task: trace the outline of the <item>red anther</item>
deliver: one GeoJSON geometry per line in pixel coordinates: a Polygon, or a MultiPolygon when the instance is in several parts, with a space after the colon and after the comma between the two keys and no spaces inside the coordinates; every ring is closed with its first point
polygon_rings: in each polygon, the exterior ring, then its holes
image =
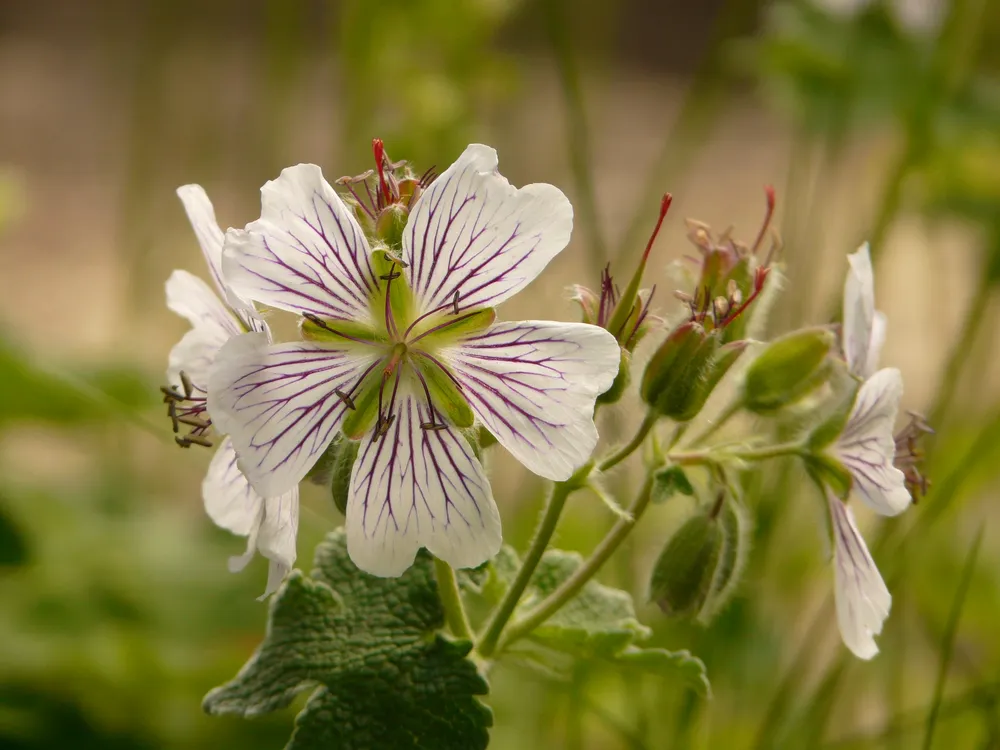
{"type": "Polygon", "coordinates": [[[763,223],[751,250],[751,254],[756,254],[772,220],[776,204],[776,197],[774,187],[770,185],[765,185],[764,189],[766,197],[766,211],[763,223]]]}
{"type": "Polygon", "coordinates": [[[648,258],[649,254],[672,202],[672,195],[669,193],[665,193],[661,200],[660,210],[657,222],[645,248],[642,258],[644,264],[648,258]]]}
{"type": "Polygon", "coordinates": [[[373,141],[373,149],[381,193],[384,197],[386,204],[391,203],[391,196],[389,188],[384,176],[385,154],[384,144],[381,138],[375,138],[373,141]]]}

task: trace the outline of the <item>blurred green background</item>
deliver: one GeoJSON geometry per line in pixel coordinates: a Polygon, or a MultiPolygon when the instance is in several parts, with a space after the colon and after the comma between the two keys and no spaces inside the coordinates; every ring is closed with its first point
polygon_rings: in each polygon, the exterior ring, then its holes
{"type": "MultiPolygon", "coordinates": [[[[267,605],[256,602],[266,575],[261,559],[239,576],[226,573],[226,558],[243,550],[243,541],[214,529],[200,508],[199,486],[209,453],[176,450],[157,395],[168,349],[186,329],[163,305],[163,281],[176,266],[205,274],[197,247],[173,189],[199,181],[214,199],[223,228],[257,218],[259,186],[293,162],[318,162],[331,180],[370,167],[370,138],[382,136],[392,157],[443,169],[472,141],[492,144],[511,182],[551,181],[566,190],[577,210],[573,244],[502,316],[575,319],[563,290],[570,282],[595,285],[606,260],[623,275],[645,242],[662,191],[675,195],[652,265],[662,314],[675,314],[669,264],[688,252],[682,218],[688,215],[752,239],[764,211],[763,185],[776,185],[788,283],[770,324],[773,332],[835,318],[847,253],[870,237],[877,268],[877,301],[891,321],[883,363],[903,370],[906,406],[926,414],[939,431],[929,445],[930,494],[904,516],[884,522],[858,513],[895,600],[876,660],[856,662],[838,642],[820,501],[789,466],[757,478],[755,540],[750,569],[734,604],[708,629],[668,621],[645,601],[645,583],[663,531],[664,509],[653,509],[602,577],[634,592],[657,645],[691,649],[707,662],[715,699],[704,703],[676,684],[581,664],[571,681],[504,666],[494,672],[495,748],[1000,748],[1000,518],[995,501],[1000,469],[1000,309],[1000,3],[985,0],[862,2],[857,0],[769,3],[739,0],[387,0],[383,2],[300,0],[8,0],[0,5],[0,749],[279,748],[291,730],[292,712],[253,721],[203,716],[199,703],[207,690],[232,676],[262,637],[267,605]]],[[[540,508],[542,486],[496,450],[491,470],[508,540],[523,548],[540,508]]],[[[579,495],[560,526],[558,545],[587,551],[614,520],[598,500],[579,495]]],[[[299,538],[299,564],[308,570],[313,546],[340,518],[320,488],[308,487],[299,538]]],[[[604,435],[622,436],[633,413],[608,414],[604,435]]],[[[625,469],[611,483],[623,496],[638,478],[625,469]]]]}

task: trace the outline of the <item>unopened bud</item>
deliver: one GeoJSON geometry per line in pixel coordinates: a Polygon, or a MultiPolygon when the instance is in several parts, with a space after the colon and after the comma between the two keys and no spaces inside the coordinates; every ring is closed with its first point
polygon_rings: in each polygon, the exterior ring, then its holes
{"type": "Polygon", "coordinates": [[[722,547],[707,592],[695,619],[702,625],[707,625],[729,603],[742,578],[746,565],[750,543],[751,519],[744,505],[730,498],[724,505],[719,516],[719,523],[722,535],[722,547]]]}
{"type": "Polygon", "coordinates": [[[720,343],[720,337],[715,333],[707,333],[700,324],[689,321],[675,328],[654,354],[646,368],[640,390],[642,398],[662,415],[678,421],[690,419],[699,411],[704,401],[700,390],[720,343]]]}
{"type": "Polygon", "coordinates": [[[331,497],[335,506],[342,514],[346,514],[350,482],[353,467],[361,442],[347,439],[341,435],[337,435],[324,456],[328,460],[331,497]]]}
{"type": "Polygon", "coordinates": [[[701,410],[714,390],[739,358],[748,345],[747,341],[735,341],[717,348],[710,362],[696,383],[686,409],[674,418],[678,421],[686,421],[694,418],[701,410]]]}
{"type": "Polygon", "coordinates": [[[723,531],[715,513],[706,508],[699,508],[681,522],[666,542],[654,566],[650,580],[649,599],[657,604],[664,613],[671,616],[695,615],[701,609],[708,595],[724,546],[723,531]]]}
{"type": "Polygon", "coordinates": [[[772,342],[747,368],[744,385],[744,406],[752,412],[761,413],[771,412],[799,400],[823,382],[828,373],[828,355],[835,340],[834,334],[826,329],[813,328],[790,333],[772,342]]]}
{"type": "Polygon", "coordinates": [[[574,285],[569,288],[570,299],[580,305],[582,316],[582,322],[593,325],[599,325],[598,318],[598,312],[600,299],[596,293],[587,287],[580,285],[574,285]]]}

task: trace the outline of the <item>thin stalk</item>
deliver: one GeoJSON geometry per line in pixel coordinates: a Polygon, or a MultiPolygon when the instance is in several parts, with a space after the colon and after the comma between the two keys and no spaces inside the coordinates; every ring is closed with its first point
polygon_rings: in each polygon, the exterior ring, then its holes
{"type": "Polygon", "coordinates": [[[440,600],[445,614],[446,623],[453,634],[461,639],[473,640],[473,634],[463,604],[454,570],[449,564],[435,557],[434,566],[440,600]]]}
{"type": "Polygon", "coordinates": [[[932,702],[928,714],[923,745],[923,750],[931,750],[934,733],[947,679],[948,670],[951,660],[960,620],[977,561],[983,535],[983,528],[981,527],[967,556],[962,575],[954,598],[942,641],[942,648],[932,702]]]}
{"type": "Polygon", "coordinates": [[[575,487],[570,481],[555,483],[552,487],[541,521],[536,529],[534,537],[515,579],[494,612],[475,648],[482,656],[489,657],[495,650],[502,631],[512,615],[553,535],[565,503],[575,487]]]}
{"type": "Polygon", "coordinates": [[[630,533],[650,503],[653,480],[649,475],[628,511],[631,518],[620,518],[583,564],[551,594],[521,618],[512,623],[498,647],[501,651],[517,640],[527,635],[578,594],[582,588],[600,569],[630,533]]]}
{"type": "Polygon", "coordinates": [[[746,461],[756,461],[801,454],[805,448],[801,442],[789,442],[760,448],[720,452],[706,451],[675,451],[667,453],[667,459],[674,463],[685,465],[698,465],[717,462],[719,458],[715,457],[734,458],[746,461]]]}
{"type": "Polygon", "coordinates": [[[691,447],[703,444],[728,422],[742,407],[742,402],[739,398],[730,402],[709,427],[690,443],[691,447]]]}

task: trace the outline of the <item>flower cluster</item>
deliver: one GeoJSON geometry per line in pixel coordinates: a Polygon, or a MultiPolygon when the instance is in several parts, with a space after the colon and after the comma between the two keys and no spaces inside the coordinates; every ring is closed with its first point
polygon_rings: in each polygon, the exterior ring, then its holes
{"type": "Polygon", "coordinates": [[[216,524],[250,538],[250,545],[272,560],[269,593],[294,561],[298,486],[338,438],[358,442],[346,509],[347,549],[360,569],[379,576],[400,576],[423,548],[455,567],[476,567],[500,551],[500,517],[478,453],[474,426],[482,427],[529,469],[550,480],[565,480],[587,461],[598,440],[593,415],[596,398],[611,386],[619,368],[619,344],[611,334],[596,325],[541,321],[499,322],[494,308],[527,286],[570,241],[573,209],[561,190],[542,183],[515,189],[498,172],[495,150],[472,144],[440,177],[412,175],[404,162],[391,162],[380,140],[374,141],[375,170],[338,181],[347,193],[339,195],[314,164],[289,167],[262,188],[262,215],[244,228],[220,232],[205,193],[194,185],[179,190],[203,248],[219,298],[200,280],[178,270],[167,285],[170,308],[189,319],[193,328],[172,351],[166,399],[176,424],[190,424],[195,431],[180,442],[206,444],[210,427],[226,435],[203,486],[205,506],[216,524]],[[298,315],[301,340],[275,343],[259,311],[272,308],[298,315]]]}

